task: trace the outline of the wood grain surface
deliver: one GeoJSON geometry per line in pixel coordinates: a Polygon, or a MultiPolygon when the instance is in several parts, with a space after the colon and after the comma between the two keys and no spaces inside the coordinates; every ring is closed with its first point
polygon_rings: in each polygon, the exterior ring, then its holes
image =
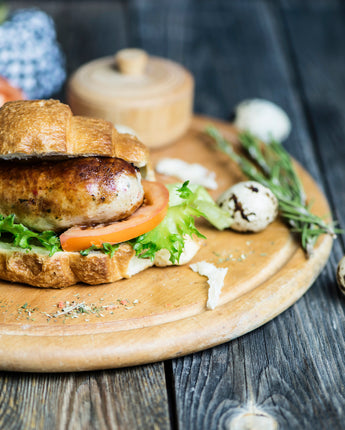
{"type": "MultiPolygon", "coordinates": [[[[312,258],[307,259],[297,241],[279,218],[261,233],[243,234],[230,231],[218,231],[208,225],[200,225],[200,230],[207,238],[199,252],[191,262],[206,261],[228,270],[217,309],[210,311],[206,309],[208,286],[205,278],[193,272],[188,265],[163,268],[151,268],[129,279],[97,286],[78,285],[64,289],[40,289],[4,282],[0,282],[0,292],[2,311],[0,318],[0,368],[4,370],[51,372],[103,369],[148,363],[183,355],[211,347],[244,334],[265,323],[293,304],[311,285],[327,261],[333,241],[328,235],[319,240],[312,258]],[[86,303],[92,312],[59,314],[68,305],[86,303]]],[[[189,162],[197,162],[216,173],[218,187],[215,196],[243,178],[237,166],[215,150],[214,143],[205,135],[204,130],[208,124],[213,124],[231,141],[236,142],[237,132],[231,125],[207,117],[195,118],[188,133],[168,147],[152,152],[153,164],[164,157],[177,157],[189,162]]],[[[309,200],[315,202],[313,210],[320,216],[329,216],[329,209],[326,201],[311,178],[300,168],[300,174],[309,200]]]]}
{"type": "MultiPolygon", "coordinates": [[[[293,124],[292,133],[285,146],[317,181],[327,196],[335,216],[344,228],[345,196],[341,189],[345,179],[344,158],[345,118],[343,70],[345,66],[344,37],[345,20],[344,3],[340,0],[216,0],[212,2],[187,0],[135,1],[15,1],[9,2],[13,8],[36,5],[49,12],[56,21],[59,39],[66,54],[68,72],[93,59],[112,54],[118,49],[128,46],[139,46],[154,55],[166,57],[179,62],[192,71],[196,82],[195,112],[228,120],[236,103],[248,97],[263,97],[276,102],[288,112],[293,124]]],[[[0,428],[12,429],[81,428],[117,428],[227,429],[246,424],[251,420],[251,428],[258,428],[258,423],[277,423],[280,429],[343,429],[345,416],[344,376],[345,332],[345,303],[336,286],[335,276],[336,264],[344,252],[344,238],[342,234],[334,245],[329,262],[311,289],[293,306],[265,326],[233,341],[200,353],[159,364],[130,368],[131,376],[123,369],[72,374],[40,375],[5,372],[1,373],[1,393],[0,428]],[[142,389],[151,384],[157,393],[152,404],[157,410],[156,414],[142,389]],[[139,415],[146,418],[141,427],[137,425],[139,415]],[[105,398],[109,407],[100,407],[105,398]],[[95,377],[99,390],[93,390],[95,377]],[[151,370],[155,379],[149,377],[151,370]]]]}
{"type": "Polygon", "coordinates": [[[2,374],[0,385],[0,405],[1,427],[5,429],[20,428],[42,429],[61,428],[90,428],[94,429],[119,428],[150,428],[169,429],[167,394],[164,385],[164,367],[158,364],[154,364],[140,368],[140,372],[135,369],[125,369],[115,372],[105,371],[86,374],[82,372],[72,380],[68,374],[61,374],[46,376],[38,374],[27,375],[23,374],[16,376],[16,384],[11,384],[15,375],[11,373],[2,374]],[[12,412],[16,409],[20,409],[21,413],[16,416],[12,412]],[[9,402],[9,392],[15,399],[9,402]],[[30,393],[28,393],[28,385],[30,381],[30,393]],[[147,413],[141,413],[144,407],[147,413]]]}

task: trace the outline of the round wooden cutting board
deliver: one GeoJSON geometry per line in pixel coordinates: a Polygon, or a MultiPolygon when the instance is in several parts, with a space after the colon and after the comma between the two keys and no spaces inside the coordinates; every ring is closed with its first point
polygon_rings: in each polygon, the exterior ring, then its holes
{"type": "MultiPolygon", "coordinates": [[[[60,290],[42,289],[0,282],[0,369],[7,370],[41,372],[62,372],[112,368],[153,362],[192,353],[229,341],[258,327],[278,315],[298,300],[311,285],[327,261],[333,241],[328,235],[320,237],[312,258],[307,259],[295,239],[281,220],[277,220],[264,231],[256,234],[242,234],[229,231],[219,232],[202,222],[198,226],[207,239],[192,262],[204,260],[228,269],[218,306],[213,310],[206,310],[208,288],[207,279],[193,272],[188,266],[148,269],[132,278],[100,286],[79,285],[60,290]],[[65,306],[76,307],[72,314],[60,314],[65,306]],[[86,313],[81,312],[82,307],[90,310],[86,313]]],[[[152,152],[153,164],[163,157],[174,157],[201,164],[216,172],[219,188],[210,194],[215,198],[230,185],[243,179],[237,167],[222,154],[216,151],[203,132],[206,125],[213,123],[232,141],[236,141],[236,132],[231,125],[207,118],[195,118],[189,131],[173,145],[152,152]]],[[[319,215],[329,215],[328,203],[315,183],[306,172],[301,169],[299,171],[309,199],[314,201],[313,211],[319,215]]]]}

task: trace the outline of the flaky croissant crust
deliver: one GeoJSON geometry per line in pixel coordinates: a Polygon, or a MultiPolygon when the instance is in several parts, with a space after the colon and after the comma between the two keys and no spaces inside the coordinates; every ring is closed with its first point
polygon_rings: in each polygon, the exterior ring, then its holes
{"type": "Polygon", "coordinates": [[[131,135],[118,133],[112,123],[105,120],[79,116],[74,116],[69,106],[58,101],[59,100],[33,100],[15,101],[4,104],[0,110],[0,157],[4,159],[27,159],[32,157],[47,158],[59,157],[103,156],[120,158],[138,167],[144,167],[148,162],[148,149],[137,139],[131,135]]]}

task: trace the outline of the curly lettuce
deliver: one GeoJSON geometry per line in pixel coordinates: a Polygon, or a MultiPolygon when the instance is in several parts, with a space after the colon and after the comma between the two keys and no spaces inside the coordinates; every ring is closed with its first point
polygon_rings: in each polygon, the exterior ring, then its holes
{"type": "MultiPolygon", "coordinates": [[[[232,220],[228,213],[222,210],[213,200],[205,189],[201,186],[189,185],[188,181],[182,184],[168,185],[169,193],[169,207],[166,217],[156,228],[128,242],[133,246],[138,257],[154,259],[156,253],[162,249],[167,249],[170,254],[170,260],[173,264],[178,262],[183,251],[186,236],[205,238],[198,230],[195,225],[195,218],[203,217],[218,229],[222,230],[230,226],[232,220]]],[[[34,246],[40,246],[49,251],[50,256],[57,252],[62,250],[58,235],[52,231],[34,232],[22,224],[16,223],[14,215],[4,216],[0,215],[0,240],[29,251],[34,246]]],[[[103,243],[102,247],[93,246],[80,252],[82,256],[87,256],[91,251],[96,250],[104,253],[112,257],[119,247],[119,244],[103,243]]]]}
{"type": "Polygon", "coordinates": [[[86,256],[89,255],[90,252],[95,250],[100,251],[101,251],[106,254],[107,254],[112,258],[118,249],[120,245],[118,244],[111,245],[110,243],[104,242],[101,247],[94,245],[84,250],[81,250],[80,253],[82,256],[86,256]]]}
{"type": "Polygon", "coordinates": [[[0,235],[1,239],[18,247],[29,250],[31,249],[31,245],[37,245],[41,246],[49,251],[49,255],[52,256],[56,251],[61,251],[61,247],[59,237],[54,232],[49,230],[39,233],[31,230],[22,224],[16,223],[14,222],[15,217],[13,214],[6,217],[0,215],[0,235]]]}
{"type": "Polygon", "coordinates": [[[167,185],[170,194],[169,203],[169,208],[166,216],[162,222],[152,230],[131,241],[131,243],[138,257],[154,259],[156,253],[161,249],[167,249],[170,254],[170,260],[173,264],[178,263],[181,255],[184,249],[185,237],[188,236],[192,238],[194,235],[198,237],[205,238],[197,229],[195,225],[195,218],[199,217],[203,217],[220,230],[227,228],[231,225],[232,219],[227,212],[223,211],[213,200],[206,190],[201,186],[190,185],[188,181],[182,184],[167,185]]]}
{"type": "Polygon", "coordinates": [[[217,205],[204,187],[199,185],[189,184],[189,180],[181,184],[166,185],[169,191],[169,207],[173,207],[185,203],[188,207],[192,207],[199,211],[199,215],[205,218],[210,223],[219,230],[223,230],[230,227],[232,220],[231,216],[217,205]]]}

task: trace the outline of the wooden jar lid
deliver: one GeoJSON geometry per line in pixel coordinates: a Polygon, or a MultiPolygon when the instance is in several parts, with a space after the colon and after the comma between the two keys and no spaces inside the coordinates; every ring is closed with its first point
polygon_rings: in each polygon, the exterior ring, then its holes
{"type": "Polygon", "coordinates": [[[125,49],[120,51],[113,57],[106,57],[91,62],[84,65],[73,74],[68,84],[67,97],[69,103],[74,114],[104,118],[114,123],[128,126],[134,129],[142,141],[149,147],[157,147],[170,143],[183,134],[189,125],[192,116],[194,83],[192,75],[180,65],[169,60],[148,56],[145,51],[137,49],[125,49]]]}

